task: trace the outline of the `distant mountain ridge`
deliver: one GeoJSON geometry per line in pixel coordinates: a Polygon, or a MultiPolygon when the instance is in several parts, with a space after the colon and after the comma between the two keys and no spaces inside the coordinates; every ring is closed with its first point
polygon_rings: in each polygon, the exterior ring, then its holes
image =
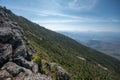
{"type": "Polygon", "coordinates": [[[65,34],[65,35],[70,37],[83,44],[84,45],[85,45],[99,51],[107,54],[117,58],[118,59],[120,59],[120,35],[119,37],[120,32],[61,32],[59,33],[65,34]]]}
{"type": "Polygon", "coordinates": [[[120,59],[120,45],[118,44],[113,43],[111,42],[107,42],[96,40],[91,40],[85,43],[86,45],[87,46],[102,52],[117,58],[120,59]]]}
{"type": "MultiPolygon", "coordinates": [[[[54,80],[119,80],[120,70],[120,61],[114,58],[97,51],[87,47],[83,45],[68,37],[63,35],[56,32],[51,31],[30,21],[23,17],[19,16],[16,15],[6,8],[0,7],[0,15],[5,18],[9,21],[16,22],[13,24],[17,25],[16,24],[20,26],[23,30],[24,31],[24,35],[30,42],[30,43],[35,50],[36,54],[32,57],[33,61],[35,61],[36,64],[42,64],[37,68],[39,69],[41,74],[43,74],[48,77],[50,77],[54,80]],[[48,65],[47,67],[45,66],[48,65]],[[70,79],[69,77],[70,75],[70,79]],[[62,67],[64,68],[61,68],[62,67]]],[[[29,50],[31,48],[27,47],[25,47],[29,50]]],[[[35,76],[37,76],[36,74],[35,76]]]]}

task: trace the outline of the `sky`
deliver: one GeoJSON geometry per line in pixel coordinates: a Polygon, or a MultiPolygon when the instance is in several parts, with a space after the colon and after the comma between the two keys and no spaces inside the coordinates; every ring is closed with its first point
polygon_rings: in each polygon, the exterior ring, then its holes
{"type": "Polygon", "coordinates": [[[120,0],[0,0],[0,5],[5,6],[17,15],[22,16],[48,29],[55,31],[88,31],[103,32],[101,31],[108,32],[120,32],[120,0]]]}

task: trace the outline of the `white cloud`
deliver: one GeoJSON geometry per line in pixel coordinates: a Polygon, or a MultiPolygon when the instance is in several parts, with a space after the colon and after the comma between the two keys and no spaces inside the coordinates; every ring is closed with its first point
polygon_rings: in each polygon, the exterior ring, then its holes
{"type": "Polygon", "coordinates": [[[89,10],[95,7],[96,4],[98,0],[65,0],[63,4],[63,0],[53,0],[55,4],[56,2],[57,6],[60,6],[58,7],[62,9],[66,9],[79,10],[89,10]]]}
{"type": "Polygon", "coordinates": [[[38,16],[38,18],[33,18],[32,21],[39,23],[73,23],[88,22],[120,22],[120,20],[119,19],[107,18],[98,18],[100,17],[95,18],[91,17],[93,18],[79,16],[64,14],[59,12],[46,10],[39,10],[35,8],[29,9],[31,8],[26,8],[16,7],[12,7],[12,9],[24,11],[26,11],[26,13],[31,14],[29,13],[33,13],[33,14],[38,16]],[[52,16],[52,18],[48,19],[48,16],[52,16]],[[56,18],[55,18],[56,16],[61,18],[62,19],[56,18]],[[44,20],[43,20],[39,18],[44,17],[44,20]]]}
{"type": "Polygon", "coordinates": [[[76,19],[81,17],[72,15],[64,14],[63,14],[59,12],[55,12],[53,11],[54,12],[50,11],[43,10],[45,11],[41,11],[37,13],[37,15],[42,16],[42,15],[51,16],[56,16],[69,18],[76,18],[76,19]]]}
{"type": "Polygon", "coordinates": [[[114,22],[112,23],[118,22],[116,23],[120,22],[120,20],[116,19],[106,19],[102,18],[104,19],[101,19],[97,18],[99,19],[89,18],[84,18],[80,17],[78,18],[69,18],[57,19],[59,18],[55,19],[57,18],[47,19],[41,19],[43,20],[39,19],[34,19],[31,21],[41,24],[39,23],[43,23],[46,24],[44,23],[49,24],[47,23],[55,24],[59,24],[68,23],[66,24],[73,23],[95,23],[100,22],[98,23],[107,22],[114,22]]]}
{"type": "Polygon", "coordinates": [[[48,29],[55,31],[72,31],[81,32],[88,31],[101,32],[120,32],[120,30],[112,27],[104,26],[91,26],[87,25],[89,26],[85,25],[87,26],[83,25],[80,25],[76,26],[70,25],[56,24],[43,24],[41,25],[48,29]]]}
{"type": "Polygon", "coordinates": [[[97,0],[73,0],[73,1],[69,3],[68,7],[71,9],[80,10],[89,10],[95,7],[95,6],[97,2],[97,0]]]}
{"type": "Polygon", "coordinates": [[[58,24],[53,24],[55,25],[51,24],[43,24],[44,27],[51,30],[56,31],[83,31],[83,27],[81,30],[81,28],[77,28],[69,25],[68,27],[68,25],[58,24]]]}

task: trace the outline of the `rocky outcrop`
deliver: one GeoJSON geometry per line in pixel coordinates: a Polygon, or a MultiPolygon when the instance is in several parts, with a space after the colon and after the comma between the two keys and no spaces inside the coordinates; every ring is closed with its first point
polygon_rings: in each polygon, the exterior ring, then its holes
{"type": "MultiPolygon", "coordinates": [[[[36,64],[32,59],[32,55],[33,57],[36,52],[36,51],[30,42],[26,37],[24,33],[24,30],[15,22],[13,22],[6,17],[10,17],[15,15],[9,10],[8,10],[4,7],[0,7],[0,80],[52,80],[53,76],[53,75],[59,77],[59,78],[59,80],[70,80],[69,76],[65,70],[61,67],[57,65],[51,64],[53,63],[49,64],[50,63],[46,62],[43,64],[36,64]],[[52,74],[51,65],[55,66],[57,69],[58,73],[54,74],[52,74]]],[[[36,35],[32,34],[30,35],[32,35],[36,37],[36,35]]],[[[42,40],[42,38],[41,38],[38,40],[42,40]]],[[[54,79],[58,79],[58,78],[56,78],[54,79]]]]}
{"type": "Polygon", "coordinates": [[[36,73],[38,72],[38,65],[32,61],[28,61],[22,57],[17,57],[15,58],[14,58],[13,62],[19,65],[31,70],[36,73]]]}
{"type": "Polygon", "coordinates": [[[4,14],[4,12],[0,12],[0,16],[1,14],[2,16],[1,15],[0,17],[2,21],[0,21],[0,80],[51,80],[51,78],[45,75],[40,74],[38,70],[38,65],[32,61],[32,57],[35,53],[35,51],[30,43],[24,35],[24,32],[22,28],[15,22],[10,21],[3,17],[4,16],[8,14],[2,15],[4,14]],[[30,50],[27,50],[26,46],[30,48],[30,50]]]}

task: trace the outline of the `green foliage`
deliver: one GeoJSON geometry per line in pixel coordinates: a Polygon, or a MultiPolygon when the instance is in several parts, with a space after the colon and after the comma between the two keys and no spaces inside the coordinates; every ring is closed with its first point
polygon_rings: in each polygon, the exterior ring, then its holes
{"type": "Polygon", "coordinates": [[[44,74],[48,74],[49,73],[49,69],[48,71],[46,67],[45,63],[46,65],[46,60],[42,59],[42,63],[41,72],[44,74]]]}
{"type": "Polygon", "coordinates": [[[37,63],[37,64],[41,64],[41,57],[39,53],[35,53],[37,54],[33,56],[33,61],[37,63]]]}

